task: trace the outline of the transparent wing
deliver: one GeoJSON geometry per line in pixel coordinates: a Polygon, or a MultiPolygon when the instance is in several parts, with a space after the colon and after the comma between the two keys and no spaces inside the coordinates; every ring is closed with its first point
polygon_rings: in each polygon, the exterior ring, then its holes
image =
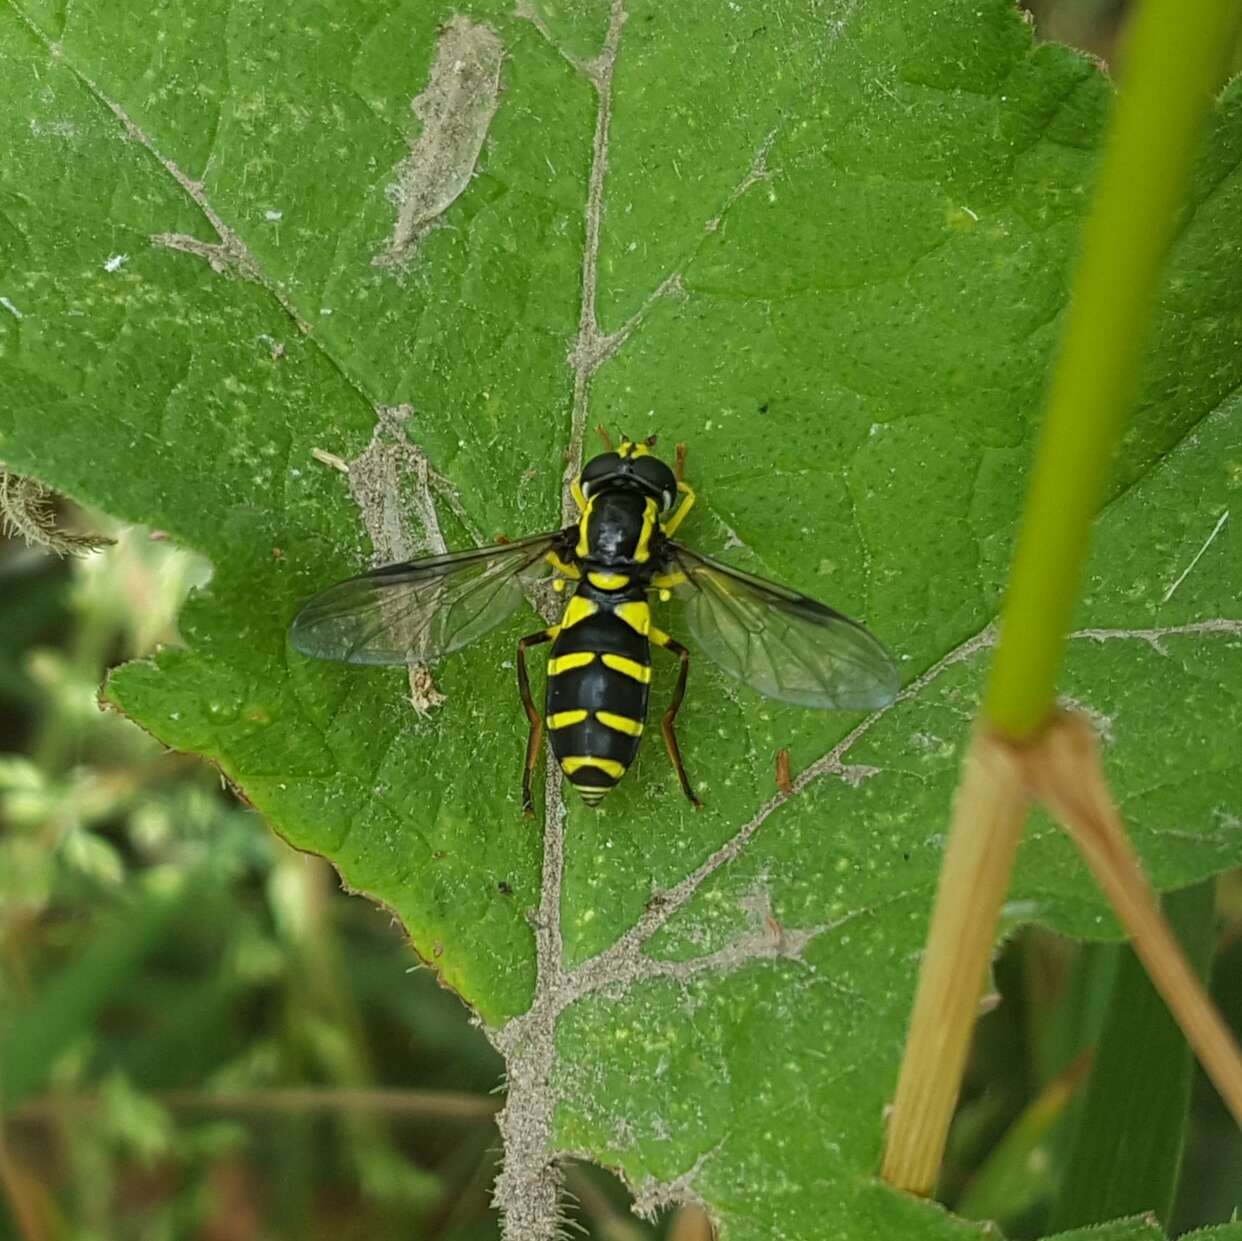
{"type": "Polygon", "coordinates": [[[730,675],[766,696],[812,708],[875,709],[891,702],[899,689],[899,675],[890,653],[865,628],[822,603],[785,587],[729,567],[675,543],[666,544],[671,570],[680,570],[686,580],[674,590],[685,606],[685,619],[691,634],[707,656],[730,675]]]}
{"type": "Polygon", "coordinates": [[[433,660],[456,650],[498,625],[521,604],[525,589],[546,577],[551,570],[544,557],[552,549],[563,549],[566,531],[556,531],[513,542],[390,565],[343,581],[311,597],[300,609],[289,628],[292,645],[305,655],[357,664],[394,665],[433,660]]]}

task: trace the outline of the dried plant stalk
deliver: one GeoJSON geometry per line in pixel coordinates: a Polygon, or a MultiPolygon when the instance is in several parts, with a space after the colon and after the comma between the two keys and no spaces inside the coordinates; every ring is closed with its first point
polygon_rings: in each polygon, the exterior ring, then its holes
{"type": "Polygon", "coordinates": [[[926,1196],[934,1189],[956,1100],[1017,847],[1030,808],[1017,749],[982,730],[976,730],[967,753],[953,811],[953,816],[899,1080],[890,1115],[882,1175],[893,1186],[926,1196]]]}
{"type": "Polygon", "coordinates": [[[1242,1054],[1170,930],[1134,852],[1104,776],[1092,725],[1082,716],[1059,713],[1030,745],[1019,746],[981,729],[972,740],[954,808],[952,826],[889,1127],[882,1176],[895,1187],[926,1196],[934,1189],[978,1008],[978,1000],[1021,832],[1032,800],[1044,804],[1076,843],[1128,934],[1135,951],[1234,1118],[1242,1127],[1242,1054]]]}
{"type": "Polygon", "coordinates": [[[1041,737],[1039,744],[1023,754],[1030,789],[1074,840],[1118,916],[1148,974],[1237,1123],[1242,1127],[1242,1054],[1169,927],[1131,845],[1102,770],[1097,743],[1089,722],[1075,714],[1060,714],[1041,737]]]}

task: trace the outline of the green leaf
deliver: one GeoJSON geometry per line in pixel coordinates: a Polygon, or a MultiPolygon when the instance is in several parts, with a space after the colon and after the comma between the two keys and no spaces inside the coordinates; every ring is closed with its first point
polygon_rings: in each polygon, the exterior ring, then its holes
{"type": "MultiPolygon", "coordinates": [[[[730,1236],[973,1236],[977,1229],[872,1181],[962,741],[974,711],[1108,88],[1093,63],[1033,40],[1008,0],[747,5],[638,2],[299,5],[263,0],[169,8],[23,0],[0,9],[6,75],[0,203],[0,455],[11,467],[126,519],[153,524],[211,557],[216,573],[180,620],[186,644],[116,674],[108,698],[169,745],[209,755],[290,843],[330,856],[347,880],[400,915],[417,949],[473,1005],[508,1058],[505,1201],[513,1228],[555,1198],[554,1152],[576,1151],[621,1168],[645,1206],[700,1196],[730,1236]],[[704,812],[689,810],[657,744],[596,814],[551,798],[542,832],[519,817],[518,772],[526,732],[511,670],[516,637],[542,623],[529,613],[434,670],[445,704],[419,717],[405,674],[317,665],[291,654],[284,634],[297,600],[368,562],[557,526],[563,477],[596,422],[687,443],[701,502],[684,531],[689,542],[810,591],[867,623],[900,653],[907,693],[877,717],[809,713],[757,699],[698,661],[678,727],[704,812]],[[774,800],[773,757],[788,747],[800,791],[774,800]]],[[[1237,491],[1242,482],[1239,189],[1242,119],[1236,90],[1218,106],[1165,290],[1143,391],[1105,514],[1063,686],[1101,721],[1111,776],[1145,862],[1161,887],[1186,886],[1242,859],[1235,770],[1242,672],[1237,491]]],[[[1100,937],[1117,930],[1070,845],[1039,821],[1024,847],[1010,918],[1100,937]]],[[[671,692],[671,668],[658,668],[656,701],[671,692]]]]}
{"type": "Polygon", "coordinates": [[[1057,1233],[1047,1241],[1164,1241],[1165,1234],[1152,1216],[1140,1216],[1095,1227],[1089,1226],[1067,1232],[1057,1233]]]}
{"type": "MultiPolygon", "coordinates": [[[[1143,1216],[1096,1226],[1090,1226],[1056,1234],[1047,1241],[1164,1241],[1164,1233],[1152,1216],[1143,1216]]],[[[1231,1223],[1181,1234],[1181,1241],[1242,1241],[1242,1224],[1231,1223]]]]}

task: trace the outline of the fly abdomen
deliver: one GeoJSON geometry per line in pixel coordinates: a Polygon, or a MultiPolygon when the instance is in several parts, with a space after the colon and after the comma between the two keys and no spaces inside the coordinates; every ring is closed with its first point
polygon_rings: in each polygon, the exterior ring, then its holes
{"type": "Polygon", "coordinates": [[[587,589],[574,594],[565,610],[549,659],[545,718],[552,750],[566,776],[589,804],[596,804],[619,780],[636,756],[646,717],[651,671],[647,633],[650,621],[645,599],[587,589]]]}

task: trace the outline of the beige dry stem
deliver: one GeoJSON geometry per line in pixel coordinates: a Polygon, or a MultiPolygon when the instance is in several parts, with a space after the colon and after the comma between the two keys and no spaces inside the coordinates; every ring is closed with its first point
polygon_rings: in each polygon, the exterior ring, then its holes
{"type": "Polygon", "coordinates": [[[1093,728],[1085,717],[1061,712],[1029,746],[1017,746],[981,729],[975,733],[965,761],[897,1089],[890,1117],[882,1175],[893,1186],[926,1196],[934,1190],[976,1016],[977,1004],[1021,833],[1031,802],[1041,802],[1074,840],[1131,939],[1135,951],[1236,1120],[1242,1126],[1242,1054],[1184,956],[1133,851],[1104,776],[1093,728]]]}
{"type": "Polygon", "coordinates": [[[1029,808],[1029,798],[1013,747],[978,729],[966,755],[921,970],[904,1058],[890,1117],[882,1175],[892,1185],[926,1197],[934,1188],[977,1014],[980,998],[1015,855],[1029,808]]]}
{"type": "Polygon", "coordinates": [[[1237,1043],[1194,972],[1160,910],[1158,901],[1131,845],[1105,777],[1093,728],[1079,715],[1060,714],[1025,759],[1028,786],[1074,840],[1130,938],[1134,950],[1236,1122],[1242,1128],[1242,1056],[1237,1043]]]}

